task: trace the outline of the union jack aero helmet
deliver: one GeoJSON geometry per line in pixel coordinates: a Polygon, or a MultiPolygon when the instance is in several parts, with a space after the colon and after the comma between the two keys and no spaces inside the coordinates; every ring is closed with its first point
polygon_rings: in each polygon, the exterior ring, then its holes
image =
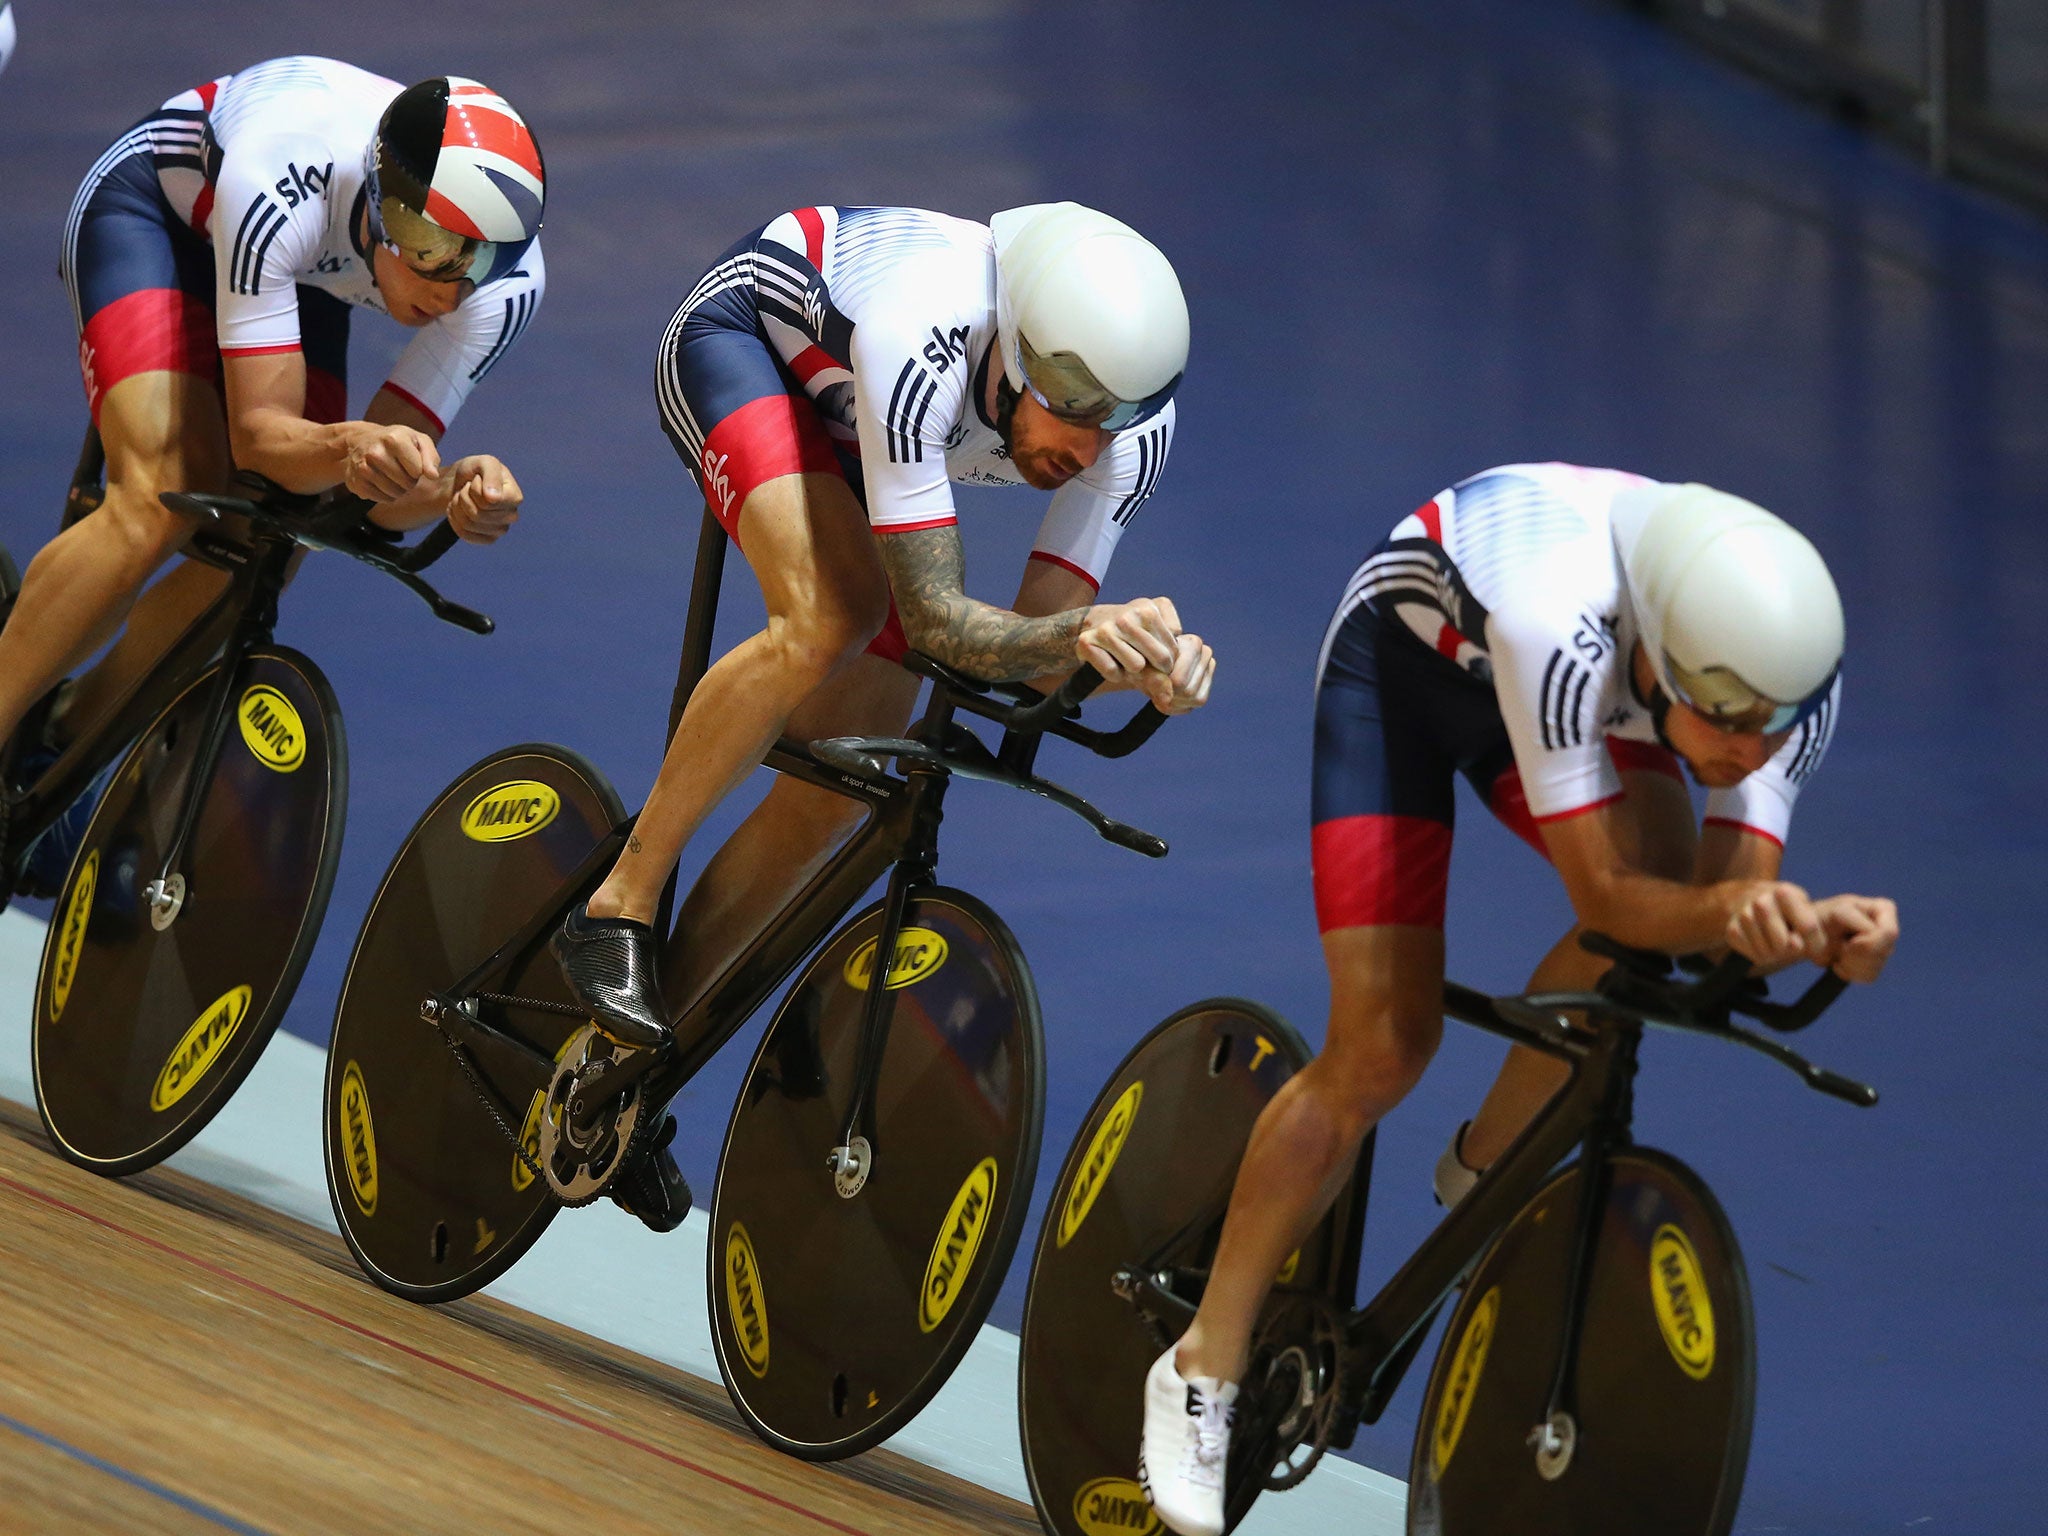
{"type": "Polygon", "coordinates": [[[405,88],[385,109],[370,147],[366,184],[374,234],[416,270],[445,282],[467,278],[479,285],[510,272],[542,226],[546,176],[541,151],[525,120],[502,97],[479,82],[461,77],[436,77],[405,88]]]}

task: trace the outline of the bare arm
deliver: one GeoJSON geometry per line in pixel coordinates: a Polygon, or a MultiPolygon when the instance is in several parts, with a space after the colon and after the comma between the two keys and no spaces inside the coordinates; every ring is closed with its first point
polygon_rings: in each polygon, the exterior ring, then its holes
{"type": "Polygon", "coordinates": [[[409,493],[442,469],[434,437],[411,426],[360,421],[320,424],[305,419],[306,374],[303,353],[295,350],[224,358],[224,376],[231,450],[237,463],[262,474],[295,492],[317,492],[340,482],[369,499],[388,502],[409,493]]]}
{"type": "Polygon", "coordinates": [[[977,601],[964,593],[964,558],[956,526],[939,527],[878,535],[880,551],[907,640],[912,647],[984,681],[1020,681],[1073,670],[1078,660],[1076,646],[1089,614],[1086,607],[1032,616],[977,601]]]}
{"type": "MultiPolygon", "coordinates": [[[[1625,853],[1636,840],[1628,819],[1634,813],[1626,798],[1575,815],[1540,824],[1545,845],[1564,883],[1579,921],[1628,945],[1674,953],[1696,952],[1727,944],[1729,922],[1758,888],[1771,886],[1777,869],[1764,873],[1754,867],[1755,854],[1737,859],[1722,841],[1733,829],[1709,827],[1700,847],[1696,881],[1670,880],[1644,872],[1625,853]]],[[[1740,841],[1776,850],[1768,841],[1743,834],[1740,841]]]]}

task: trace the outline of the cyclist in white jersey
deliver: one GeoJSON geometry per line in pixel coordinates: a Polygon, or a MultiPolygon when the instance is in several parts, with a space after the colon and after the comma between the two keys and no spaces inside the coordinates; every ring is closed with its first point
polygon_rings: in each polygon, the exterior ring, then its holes
{"type": "Polygon", "coordinates": [[[105,501],[46,546],[31,564],[0,642],[0,741],[54,683],[130,620],[110,657],[77,685],[62,713],[88,720],[119,694],[225,583],[225,574],[187,562],[135,603],[143,583],[188,539],[197,523],[158,504],[158,491],[222,489],[233,466],[258,472],[296,492],[341,485],[380,504],[374,521],[398,531],[446,516],[467,541],[491,543],[514,522],[522,493],[506,465],[484,453],[443,462],[437,444],[471,390],[517,339],[538,306],[546,282],[538,239],[545,182],[540,152],[522,118],[499,96],[473,81],[448,76],[408,87],[334,60],[298,56],[261,63],[179,94],[119,138],[84,179],[65,226],[60,265],[78,324],[80,369],[108,465],[105,501]],[[360,420],[346,412],[346,342],[351,307],[381,310],[416,333],[360,420]]]}
{"type": "Polygon", "coordinates": [[[860,813],[856,803],[785,777],[714,859],[683,906],[659,987],[650,924],[669,871],[702,818],[784,732],[799,738],[901,731],[919,681],[895,663],[908,645],[985,680],[1057,681],[1086,660],[1114,687],[1142,687],[1162,710],[1185,711],[1206,700],[1215,659],[1164,598],[1100,604],[1096,595],[1118,540],[1156,484],[1170,445],[1188,334],[1186,306],[1169,263],[1131,228],[1067,202],[1010,210],[985,225],[911,208],[810,207],[787,213],[740,241],[698,281],[663,336],[655,381],[663,426],[762,585],[769,624],[713,665],[691,698],[630,843],[610,876],[555,940],[572,987],[612,1033],[642,1048],[668,1040],[668,1004],[687,1007],[818,864],[860,813]],[[1054,493],[1011,607],[997,607],[965,595],[953,482],[1030,485],[1054,493]]]}
{"type": "MultiPolygon", "coordinates": [[[[1668,953],[1731,947],[1766,969],[1809,959],[1858,982],[1875,980],[1898,938],[1890,900],[1844,895],[1818,900],[1778,877],[1795,799],[1820,762],[1838,717],[1843,627],[1839,600],[1820,556],[1804,538],[1763,509],[1704,486],[1663,484],[1617,471],[1545,463],[1492,469],[1439,494],[1401,522],[1352,578],[1324,643],[1318,670],[1311,852],[1318,917],[1332,989],[1325,1047],[1267,1106],[1249,1141],[1201,1307],[1190,1331],[1156,1362],[1148,1379],[1140,1471],[1164,1523],[1187,1536],[1220,1532],[1232,1407],[1255,1320],[1273,1277],[1337,1195],[1366,1133],[1419,1079],[1441,1039],[1444,915],[1457,775],[1559,871],[1578,922],[1535,970],[1532,991],[1590,988],[1608,963],[1578,948],[1581,928],[1668,953]],[[1680,763],[1709,791],[1697,829],[1680,763]]],[[[1475,1118],[1454,1137],[1437,1170],[1439,1198],[1454,1204],[1564,1082],[1564,1063],[1516,1046],[1475,1118]]]]}

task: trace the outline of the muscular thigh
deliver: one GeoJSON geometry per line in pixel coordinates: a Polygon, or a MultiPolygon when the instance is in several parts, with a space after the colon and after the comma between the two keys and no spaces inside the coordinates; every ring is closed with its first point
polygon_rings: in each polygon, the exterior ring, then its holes
{"type": "Polygon", "coordinates": [[[1455,810],[1454,783],[1459,764],[1474,750],[1467,738],[1499,717],[1488,688],[1422,645],[1400,625],[1359,604],[1334,624],[1318,681],[1315,723],[1312,856],[1319,928],[1326,934],[1337,929],[1395,925],[1442,929],[1455,810]]]}
{"type": "Polygon", "coordinates": [[[657,394],[663,428],[702,492],[708,509],[747,557],[761,584],[772,615],[804,615],[830,608],[873,628],[887,611],[887,585],[860,500],[814,406],[763,336],[750,284],[736,275],[720,286],[707,276],[665,332],[657,360],[657,394]]]}

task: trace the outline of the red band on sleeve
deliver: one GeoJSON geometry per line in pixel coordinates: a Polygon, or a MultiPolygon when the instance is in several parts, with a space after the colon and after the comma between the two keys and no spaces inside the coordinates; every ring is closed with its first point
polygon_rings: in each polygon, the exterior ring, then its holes
{"type": "Polygon", "coordinates": [[[1782,850],[1785,846],[1783,839],[1761,828],[1729,818],[1711,816],[1704,819],[1703,826],[1719,825],[1756,836],[1769,842],[1782,850]]]}
{"type": "Polygon", "coordinates": [[[1539,825],[1561,821],[1586,814],[1622,800],[1626,796],[1618,793],[1587,804],[1562,811],[1532,818],[1539,825]]]}
{"type": "Polygon", "coordinates": [[[871,531],[883,535],[922,530],[936,527],[953,526],[957,524],[957,515],[946,516],[912,522],[875,525],[871,531]]]}
{"type": "Polygon", "coordinates": [[[380,388],[384,391],[415,409],[431,423],[437,435],[445,435],[446,425],[436,413],[409,391],[388,380],[380,388]]]}
{"type": "Polygon", "coordinates": [[[220,356],[227,358],[234,358],[269,355],[281,355],[302,351],[301,342],[294,341],[288,344],[279,344],[250,347],[220,348],[220,356]]]}
{"type": "Polygon", "coordinates": [[[1060,567],[1086,582],[1092,591],[1099,591],[1099,581],[1088,572],[1073,562],[1052,553],[1034,550],[1027,559],[1045,562],[1060,567]]]}

